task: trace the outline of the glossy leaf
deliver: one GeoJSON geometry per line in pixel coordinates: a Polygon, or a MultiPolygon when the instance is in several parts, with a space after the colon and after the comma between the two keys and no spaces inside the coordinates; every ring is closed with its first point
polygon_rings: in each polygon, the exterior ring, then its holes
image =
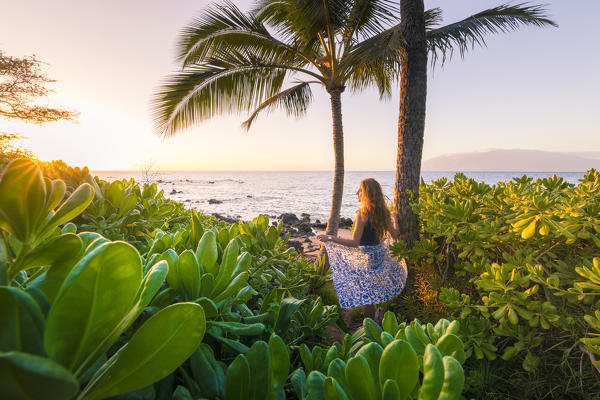
{"type": "Polygon", "coordinates": [[[107,363],[107,367],[98,372],[93,378],[85,392],[90,400],[95,399],[101,399],[140,388],[148,385],[161,379],[169,374],[185,361],[197,348],[201,342],[205,332],[205,319],[202,307],[194,303],[177,303],[160,311],[145,322],[134,334],[125,346],[118,351],[107,363]]]}
{"type": "Polygon", "coordinates": [[[27,293],[20,289],[6,286],[0,286],[0,352],[18,351],[35,354],[44,355],[43,344],[44,318],[40,308],[34,299],[27,293]]]}
{"type": "Polygon", "coordinates": [[[133,246],[123,242],[104,243],[87,255],[69,274],[59,292],[49,313],[44,338],[45,349],[50,358],[64,366],[79,376],[100,356],[101,352],[98,346],[117,326],[130,310],[138,292],[142,277],[142,263],[139,255],[133,246]]]}
{"type": "Polygon", "coordinates": [[[230,365],[227,370],[226,375],[225,398],[227,400],[245,400],[250,399],[249,392],[250,394],[250,368],[247,359],[242,355],[238,355],[230,365]]]}
{"type": "Polygon", "coordinates": [[[0,398],[14,400],[68,400],[73,398],[80,388],[76,379],[62,366],[46,358],[30,354],[15,352],[0,353],[0,398]]]}
{"type": "Polygon", "coordinates": [[[379,369],[379,381],[382,386],[388,378],[397,382],[400,390],[401,398],[406,398],[413,390],[418,381],[419,365],[416,353],[411,346],[407,342],[399,340],[395,340],[384,349],[381,357],[379,369]]]}

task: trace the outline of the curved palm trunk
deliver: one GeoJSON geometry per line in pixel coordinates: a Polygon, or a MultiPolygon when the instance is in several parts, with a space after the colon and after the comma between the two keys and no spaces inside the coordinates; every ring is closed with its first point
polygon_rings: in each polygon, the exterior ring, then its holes
{"type": "Polygon", "coordinates": [[[331,208],[326,229],[326,235],[336,235],[338,231],[343,194],[344,176],[344,157],[343,134],[341,98],[342,89],[329,89],[332,112],[333,128],[333,139],[335,163],[331,208]]]}
{"type": "Polygon", "coordinates": [[[401,72],[400,105],[398,127],[398,148],[394,199],[395,207],[399,215],[400,236],[409,246],[413,245],[417,238],[417,217],[410,206],[409,200],[418,198],[419,193],[420,175],[424,133],[426,104],[427,80],[427,50],[423,0],[401,0],[401,29],[406,45],[405,52],[401,58],[401,72]]]}

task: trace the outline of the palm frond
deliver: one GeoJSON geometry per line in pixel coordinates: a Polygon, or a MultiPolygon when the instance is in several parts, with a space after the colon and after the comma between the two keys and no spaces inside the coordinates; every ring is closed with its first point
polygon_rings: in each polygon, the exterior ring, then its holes
{"type": "Polygon", "coordinates": [[[468,49],[473,48],[477,45],[485,47],[485,38],[487,34],[505,33],[516,30],[522,26],[534,26],[538,27],[551,26],[557,26],[557,24],[548,18],[546,11],[543,6],[522,3],[514,5],[506,4],[480,12],[461,21],[428,31],[427,38],[429,50],[432,54],[432,63],[435,64],[441,55],[442,63],[458,49],[462,58],[468,49]]]}
{"type": "Polygon", "coordinates": [[[262,111],[278,108],[283,108],[288,116],[292,116],[299,117],[305,114],[312,100],[312,93],[309,82],[301,82],[267,99],[255,109],[248,119],[242,123],[242,127],[247,130],[249,130],[253,122],[262,111]]]}
{"type": "Polygon", "coordinates": [[[234,5],[227,1],[226,3],[207,10],[184,29],[180,36],[179,49],[179,58],[184,66],[200,63],[206,58],[217,52],[244,50],[250,50],[259,56],[272,58],[273,54],[277,54],[280,62],[301,66],[309,63],[317,56],[313,54],[304,54],[297,49],[273,37],[259,20],[251,16],[246,16],[234,5]]]}
{"type": "Polygon", "coordinates": [[[348,0],[257,0],[255,8],[252,12],[257,19],[274,28],[278,36],[282,36],[286,42],[290,40],[315,42],[319,34],[328,37],[328,33],[336,32],[342,29],[348,13],[348,0]]]}
{"type": "Polygon", "coordinates": [[[437,7],[432,9],[426,10],[424,14],[425,18],[425,26],[427,30],[431,30],[435,26],[439,25],[442,21],[442,17],[443,11],[439,8],[437,7]]]}
{"type": "Polygon", "coordinates": [[[343,37],[345,41],[351,40],[354,35],[359,35],[364,39],[377,34],[395,24],[399,23],[399,2],[394,0],[356,0],[351,2],[351,6],[344,28],[343,37]]]}
{"type": "Polygon", "coordinates": [[[355,92],[360,92],[371,86],[376,86],[381,100],[387,100],[391,98],[393,86],[394,82],[399,78],[399,68],[392,64],[378,60],[372,60],[368,63],[364,64],[355,64],[348,70],[347,77],[347,84],[350,89],[355,92]]]}
{"type": "Polygon", "coordinates": [[[400,57],[404,49],[404,39],[401,33],[400,24],[397,25],[382,32],[353,46],[349,49],[340,63],[340,66],[349,71],[355,66],[366,65],[375,62],[385,64],[394,69],[399,69],[400,57]]]}
{"type": "Polygon", "coordinates": [[[228,0],[226,0],[221,4],[215,4],[205,10],[188,25],[181,32],[177,48],[177,56],[178,60],[189,63],[189,58],[200,58],[208,55],[207,52],[211,51],[212,38],[219,33],[234,32],[250,32],[264,35],[268,35],[268,32],[260,22],[246,15],[236,6],[228,0]]]}
{"type": "Polygon", "coordinates": [[[249,112],[281,91],[285,76],[291,71],[304,72],[314,77],[321,78],[310,71],[258,58],[250,52],[228,52],[215,54],[204,64],[188,67],[182,72],[173,75],[162,85],[152,101],[152,112],[157,133],[169,137],[202,121],[217,115],[234,112],[249,112]]]}

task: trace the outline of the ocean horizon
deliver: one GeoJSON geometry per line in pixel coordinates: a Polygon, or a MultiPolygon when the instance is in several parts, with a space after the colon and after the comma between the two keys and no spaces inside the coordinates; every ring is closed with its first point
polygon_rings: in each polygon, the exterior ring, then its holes
{"type": "MultiPolygon", "coordinates": [[[[205,214],[215,213],[236,219],[249,220],[263,214],[274,218],[284,213],[309,214],[312,222],[326,222],[329,214],[333,181],[333,171],[201,171],[185,170],[173,171],[165,170],[144,172],[140,170],[95,170],[92,174],[109,181],[133,178],[139,183],[156,183],[167,197],[180,202],[205,214]]],[[[379,181],[389,202],[393,196],[395,171],[346,171],[345,176],[341,216],[354,219],[354,215],[358,205],[356,193],[360,180],[371,177],[379,181]]],[[[470,171],[460,171],[468,177],[491,184],[526,175],[535,179],[550,177],[556,175],[564,178],[567,182],[576,183],[586,172],[558,172],[546,171],[542,172],[470,171]]],[[[427,183],[444,177],[452,179],[457,171],[422,171],[421,176],[427,183]]]]}

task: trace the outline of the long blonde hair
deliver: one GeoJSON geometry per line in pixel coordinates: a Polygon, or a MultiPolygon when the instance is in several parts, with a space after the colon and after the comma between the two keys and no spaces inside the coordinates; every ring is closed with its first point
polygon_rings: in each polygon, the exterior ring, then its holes
{"type": "Polygon", "coordinates": [[[359,188],[362,192],[360,196],[361,206],[359,211],[364,216],[366,220],[365,222],[369,221],[374,231],[378,241],[383,240],[388,229],[388,225],[390,220],[390,211],[388,210],[380,184],[374,178],[368,178],[360,181],[359,188]]]}

